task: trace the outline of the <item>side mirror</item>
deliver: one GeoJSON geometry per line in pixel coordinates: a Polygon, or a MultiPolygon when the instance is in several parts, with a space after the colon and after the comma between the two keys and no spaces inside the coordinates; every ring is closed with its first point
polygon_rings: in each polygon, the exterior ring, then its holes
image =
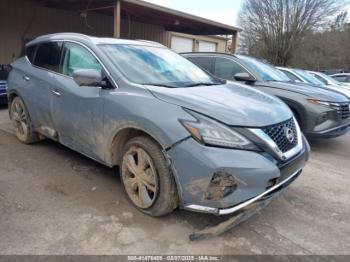
{"type": "Polygon", "coordinates": [[[256,82],[256,79],[249,74],[247,73],[238,73],[234,75],[234,77],[236,81],[245,82],[256,82]]]}
{"type": "Polygon", "coordinates": [[[73,75],[73,80],[80,86],[103,86],[102,75],[101,71],[92,69],[77,69],[79,70],[74,70],[73,75]]]}

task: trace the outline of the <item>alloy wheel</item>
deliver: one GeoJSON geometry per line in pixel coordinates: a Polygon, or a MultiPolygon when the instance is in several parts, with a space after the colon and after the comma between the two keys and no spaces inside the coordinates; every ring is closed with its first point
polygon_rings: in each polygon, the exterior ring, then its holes
{"type": "Polygon", "coordinates": [[[13,121],[16,133],[19,138],[24,139],[28,136],[29,126],[28,116],[27,115],[23,105],[20,101],[15,101],[12,106],[12,108],[11,113],[12,111],[11,117],[13,121]]]}
{"type": "Polygon", "coordinates": [[[146,151],[140,147],[132,146],[125,154],[123,158],[122,169],[122,177],[125,188],[128,195],[132,202],[139,208],[146,209],[152,206],[158,194],[159,189],[157,172],[152,159],[146,151]]]}

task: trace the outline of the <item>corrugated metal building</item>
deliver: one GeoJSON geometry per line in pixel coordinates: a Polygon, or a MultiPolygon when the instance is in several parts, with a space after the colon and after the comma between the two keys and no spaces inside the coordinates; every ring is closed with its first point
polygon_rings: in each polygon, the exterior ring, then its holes
{"type": "Polygon", "coordinates": [[[145,39],[159,42],[179,52],[186,51],[214,51],[225,52],[227,48],[227,38],[215,35],[227,35],[233,38],[232,45],[235,50],[237,35],[240,29],[163,7],[139,0],[0,0],[0,64],[9,64],[20,54],[23,44],[27,41],[43,34],[62,32],[77,32],[90,35],[128,38],[133,39],[145,39]]]}

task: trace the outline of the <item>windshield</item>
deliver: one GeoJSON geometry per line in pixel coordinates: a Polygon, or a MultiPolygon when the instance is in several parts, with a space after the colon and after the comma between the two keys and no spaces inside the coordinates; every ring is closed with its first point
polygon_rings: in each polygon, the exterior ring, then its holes
{"type": "Polygon", "coordinates": [[[293,71],[299,75],[310,84],[317,86],[324,86],[325,84],[321,81],[315,77],[303,70],[299,69],[293,69],[293,71]]]}
{"type": "Polygon", "coordinates": [[[249,57],[237,55],[237,57],[243,61],[252,71],[265,81],[272,81],[289,82],[291,81],[287,76],[274,67],[266,63],[261,62],[257,59],[249,57]]]}
{"type": "Polygon", "coordinates": [[[134,83],[146,85],[153,85],[176,88],[177,87],[187,87],[199,85],[214,85],[221,84],[224,83],[216,79],[186,59],[172,51],[166,48],[160,47],[145,46],[137,45],[115,44],[105,44],[100,46],[101,50],[110,58],[112,62],[122,73],[128,80],[134,83]]]}
{"type": "Polygon", "coordinates": [[[327,80],[328,82],[329,83],[333,85],[341,85],[339,86],[343,85],[342,83],[331,77],[323,73],[318,73],[320,76],[321,77],[327,80]]]}

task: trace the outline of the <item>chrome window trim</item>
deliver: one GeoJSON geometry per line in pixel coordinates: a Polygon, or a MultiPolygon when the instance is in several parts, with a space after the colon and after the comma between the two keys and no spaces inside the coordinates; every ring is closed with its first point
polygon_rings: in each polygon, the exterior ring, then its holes
{"type": "Polygon", "coordinates": [[[297,154],[302,150],[303,146],[302,137],[302,133],[298,123],[294,116],[293,120],[295,124],[297,132],[298,143],[295,147],[288,151],[284,153],[280,150],[276,143],[261,129],[253,128],[249,128],[248,130],[258,137],[263,140],[266,144],[279,158],[279,159],[284,161],[289,159],[297,154]]]}
{"type": "MultiPolygon", "coordinates": [[[[115,81],[110,73],[107,68],[99,58],[94,52],[93,50],[84,44],[78,41],[72,40],[56,39],[58,40],[45,40],[41,42],[35,43],[35,45],[39,45],[44,43],[55,42],[63,42],[63,46],[66,42],[78,44],[84,48],[95,57],[95,58],[101,65],[103,69],[106,73],[108,78],[112,81],[112,83],[115,87],[117,89],[119,88],[118,84],[115,81]]],[[[37,66],[30,62],[30,61],[26,54],[25,53],[25,57],[28,63],[34,67],[39,69],[47,71],[51,73],[57,74],[57,75],[66,77],[70,79],[73,79],[73,77],[57,72],[41,67],[37,66]]]]}

